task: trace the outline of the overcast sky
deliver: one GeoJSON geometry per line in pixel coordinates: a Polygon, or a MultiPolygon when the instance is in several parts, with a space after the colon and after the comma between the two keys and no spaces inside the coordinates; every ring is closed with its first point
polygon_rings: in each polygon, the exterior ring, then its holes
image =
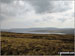
{"type": "Polygon", "coordinates": [[[33,28],[37,27],[35,28],[40,27],[50,27],[65,28],[74,28],[74,13],[75,15],[74,8],[74,1],[72,0],[53,0],[55,1],[49,0],[0,0],[0,11],[1,9],[0,14],[0,20],[1,28],[3,29],[18,28],[33,28]]]}

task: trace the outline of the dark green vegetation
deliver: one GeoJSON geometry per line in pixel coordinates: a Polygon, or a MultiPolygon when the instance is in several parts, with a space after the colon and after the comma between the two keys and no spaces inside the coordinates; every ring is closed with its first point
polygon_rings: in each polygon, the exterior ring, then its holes
{"type": "Polygon", "coordinates": [[[15,33],[1,32],[1,54],[4,55],[57,55],[59,51],[60,52],[73,52],[74,50],[74,35],[64,35],[50,34],[27,34],[15,33]]]}

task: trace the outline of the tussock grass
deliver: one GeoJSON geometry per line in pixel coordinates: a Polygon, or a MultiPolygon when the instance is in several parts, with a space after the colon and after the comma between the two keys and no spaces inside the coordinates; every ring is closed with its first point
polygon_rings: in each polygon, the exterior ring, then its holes
{"type": "Polygon", "coordinates": [[[4,55],[57,55],[59,51],[60,52],[73,52],[74,50],[74,36],[72,35],[59,35],[53,34],[55,35],[51,34],[53,35],[47,34],[48,35],[44,34],[46,35],[36,34],[22,34],[12,33],[2,32],[1,37],[2,35],[1,40],[1,54],[4,55]]]}

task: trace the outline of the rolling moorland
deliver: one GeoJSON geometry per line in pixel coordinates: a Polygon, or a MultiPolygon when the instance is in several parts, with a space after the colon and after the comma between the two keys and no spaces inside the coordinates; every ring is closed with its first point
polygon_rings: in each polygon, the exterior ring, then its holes
{"type": "Polygon", "coordinates": [[[5,32],[1,32],[1,41],[0,39],[1,45],[1,55],[59,55],[59,52],[73,52],[74,50],[74,35],[72,34],[64,34],[66,35],[58,34],[33,34],[19,33],[5,32]]]}

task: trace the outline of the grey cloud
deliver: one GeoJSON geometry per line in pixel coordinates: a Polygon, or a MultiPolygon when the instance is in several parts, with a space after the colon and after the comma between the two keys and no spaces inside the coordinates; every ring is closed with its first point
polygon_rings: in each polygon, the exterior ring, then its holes
{"type": "MultiPolygon", "coordinates": [[[[29,3],[29,4],[32,5],[36,12],[36,13],[55,13],[55,12],[62,12],[65,11],[71,8],[68,8],[68,3],[62,0],[61,2],[55,0],[53,1],[52,0],[21,0],[29,3]]],[[[9,3],[13,2],[13,1],[20,1],[20,0],[0,0],[1,1],[1,3],[7,3],[8,5],[11,5],[9,3]]],[[[16,6],[16,7],[18,9],[19,6],[16,6]]],[[[23,9],[24,7],[22,9],[23,9]]],[[[12,6],[13,7],[13,6],[12,6]]],[[[15,8],[15,7],[14,8],[15,8]]],[[[21,7],[20,7],[21,8],[21,7]]],[[[22,11],[22,10],[21,10],[22,11]]]]}
{"type": "Polygon", "coordinates": [[[35,22],[39,23],[40,21],[41,20],[36,20],[33,22],[35,22]]]}
{"type": "MultiPolygon", "coordinates": [[[[28,9],[26,8],[24,7],[26,6],[20,6],[17,1],[17,4],[10,3],[4,4],[4,2],[2,2],[2,0],[0,0],[1,2],[0,3],[1,3],[0,6],[0,11],[1,9],[0,14],[1,14],[0,17],[0,21],[4,21],[3,20],[7,18],[5,17],[12,17],[10,18],[7,19],[11,19],[13,17],[17,17],[15,16],[20,15],[27,13],[28,9]]],[[[6,0],[3,0],[4,1],[6,0]]],[[[10,0],[7,0],[8,1],[10,0]]],[[[17,0],[15,0],[15,1],[16,1],[17,0]]],[[[18,1],[19,1],[20,0],[18,0],[18,1]]],[[[12,1],[11,0],[11,2],[12,2],[12,1]]]]}
{"type": "MultiPolygon", "coordinates": [[[[57,1],[53,0],[55,1],[47,0],[21,0],[27,2],[34,7],[34,8],[37,14],[38,13],[43,13],[41,14],[48,12],[46,13],[51,13],[62,12],[67,10],[70,9],[68,5],[69,3],[64,1],[58,2],[60,1],[57,1]]],[[[0,0],[0,4],[1,2],[2,6],[4,3],[8,3],[5,5],[8,5],[0,9],[4,10],[0,12],[0,13],[5,15],[8,16],[16,16],[17,14],[21,15],[27,12],[28,11],[30,11],[26,9],[24,5],[23,8],[21,5],[20,7],[18,3],[14,6],[10,3],[14,1],[20,1],[18,0],[0,0]],[[2,4],[2,3],[3,3],[3,4],[2,4]]],[[[1,18],[5,18],[3,17],[1,16],[1,18]]],[[[46,20],[48,19],[43,19],[46,20]]]]}
{"type": "Polygon", "coordinates": [[[75,17],[75,12],[71,15],[74,17],[75,17]]]}
{"type": "Polygon", "coordinates": [[[0,0],[1,3],[10,3],[15,0],[0,0]]]}
{"type": "Polygon", "coordinates": [[[49,11],[51,7],[52,9],[52,5],[49,1],[51,0],[23,0],[29,2],[34,8],[35,9],[37,13],[44,13],[48,11],[48,9],[49,11]]]}
{"type": "Polygon", "coordinates": [[[69,4],[70,1],[65,0],[67,1],[61,0],[57,0],[59,1],[55,0],[51,1],[53,0],[23,0],[29,2],[34,8],[37,14],[38,13],[47,13],[45,12],[50,13],[62,12],[67,10],[70,9],[68,4],[69,4]]]}
{"type": "Polygon", "coordinates": [[[64,18],[59,18],[58,20],[64,23],[65,20],[66,22],[66,19],[64,18]]]}
{"type": "Polygon", "coordinates": [[[0,23],[3,19],[4,21],[4,18],[1,14],[0,16],[0,23]]]}
{"type": "Polygon", "coordinates": [[[53,17],[49,16],[45,17],[44,18],[43,16],[42,21],[47,21],[45,22],[51,21],[52,18],[53,20],[53,17]]]}

